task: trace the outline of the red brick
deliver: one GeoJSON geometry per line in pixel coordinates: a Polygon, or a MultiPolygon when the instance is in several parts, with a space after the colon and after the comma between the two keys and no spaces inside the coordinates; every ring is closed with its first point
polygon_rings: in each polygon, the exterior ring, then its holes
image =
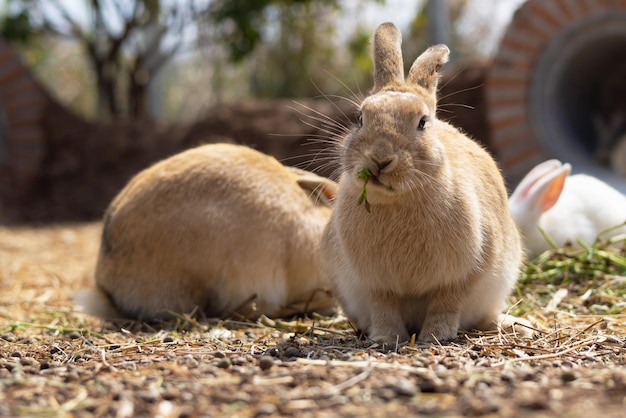
{"type": "Polygon", "coordinates": [[[520,78],[515,79],[498,77],[490,77],[486,83],[488,89],[499,88],[526,88],[527,84],[528,84],[528,80],[520,78]]]}
{"type": "Polygon", "coordinates": [[[526,124],[521,124],[513,129],[509,129],[506,131],[502,131],[493,136],[497,137],[491,142],[497,144],[497,148],[506,149],[511,147],[516,144],[525,142],[532,138],[532,134],[530,130],[526,124]]]}
{"type": "Polygon", "coordinates": [[[13,64],[6,65],[0,68],[0,85],[13,82],[18,78],[27,72],[27,70],[24,66],[13,63],[13,64]]]}
{"type": "Polygon", "coordinates": [[[487,102],[488,108],[494,108],[504,106],[508,106],[520,104],[525,102],[524,97],[508,97],[504,96],[501,97],[488,98],[487,102]]]}
{"type": "MultiPolygon", "coordinates": [[[[0,66],[4,65],[16,59],[16,56],[14,52],[10,47],[6,46],[4,47],[0,47],[0,66]]],[[[5,43],[1,42],[0,41],[0,45],[3,45],[5,43]]]]}
{"type": "Polygon", "coordinates": [[[6,98],[10,98],[14,95],[18,95],[22,93],[29,90],[37,90],[38,94],[40,94],[40,89],[38,85],[34,83],[29,73],[25,72],[24,74],[10,83],[0,84],[0,97],[3,101],[6,98]]]}
{"type": "Polygon", "coordinates": [[[512,127],[525,125],[526,119],[524,115],[515,115],[507,118],[491,119],[490,117],[490,124],[492,132],[495,136],[498,130],[505,129],[512,127]]]}
{"type": "Polygon", "coordinates": [[[26,110],[35,108],[40,110],[46,102],[45,97],[36,95],[22,95],[24,96],[15,97],[10,100],[3,103],[3,107],[6,113],[18,113],[26,109],[26,110]]]}
{"type": "Polygon", "coordinates": [[[526,117],[526,112],[525,103],[521,102],[516,102],[516,105],[502,106],[495,107],[490,109],[490,120],[495,121],[493,122],[509,119],[518,116],[526,117]]]}
{"type": "Polygon", "coordinates": [[[557,8],[562,15],[570,22],[576,19],[577,17],[577,13],[576,15],[575,9],[572,9],[570,2],[566,0],[554,0],[557,7],[557,8]]]}

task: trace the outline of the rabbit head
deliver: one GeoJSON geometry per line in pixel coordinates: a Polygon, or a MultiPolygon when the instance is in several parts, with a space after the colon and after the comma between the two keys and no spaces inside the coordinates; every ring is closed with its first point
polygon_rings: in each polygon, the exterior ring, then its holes
{"type": "MultiPolygon", "coordinates": [[[[385,203],[399,194],[410,192],[420,180],[412,175],[416,169],[428,175],[432,175],[443,166],[443,151],[441,144],[427,131],[435,118],[438,75],[437,70],[448,61],[449,50],[446,46],[440,45],[430,48],[415,61],[405,82],[400,48],[401,36],[394,24],[387,23],[380,26],[375,34],[373,43],[374,71],[374,87],[371,95],[362,102],[358,119],[359,129],[349,136],[345,144],[342,163],[345,170],[354,174],[365,167],[371,174],[367,199],[372,203],[385,203]]],[[[358,176],[354,175],[355,187],[363,186],[358,176]]]]}

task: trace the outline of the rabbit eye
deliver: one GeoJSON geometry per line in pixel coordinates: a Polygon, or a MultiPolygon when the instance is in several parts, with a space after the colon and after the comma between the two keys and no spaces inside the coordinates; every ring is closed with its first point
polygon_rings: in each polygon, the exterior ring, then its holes
{"type": "Polygon", "coordinates": [[[426,125],[429,121],[429,116],[427,115],[423,115],[425,116],[422,116],[418,124],[417,129],[418,130],[424,130],[426,126],[426,125]]]}
{"type": "Polygon", "coordinates": [[[361,113],[359,113],[357,118],[358,126],[361,127],[363,126],[363,114],[361,113]]]}

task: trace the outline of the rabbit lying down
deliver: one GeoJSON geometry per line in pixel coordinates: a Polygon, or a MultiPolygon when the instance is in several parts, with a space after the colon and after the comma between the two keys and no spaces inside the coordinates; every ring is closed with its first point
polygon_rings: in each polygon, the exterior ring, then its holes
{"type": "Polygon", "coordinates": [[[136,318],[150,321],[166,318],[169,312],[188,313],[198,309],[208,317],[226,317],[236,312],[247,317],[287,315],[305,311],[332,311],[333,300],[328,291],[331,279],[324,274],[319,247],[322,233],[331,213],[330,205],[336,189],[334,182],[303,170],[287,168],[271,157],[246,147],[229,144],[210,144],[186,151],[157,163],[136,175],[114,199],[105,213],[99,254],[95,275],[96,288],[81,291],[75,299],[87,312],[108,318],[136,318]]]}
{"type": "Polygon", "coordinates": [[[333,213],[323,236],[322,248],[330,268],[337,274],[335,293],[349,319],[373,340],[391,344],[408,340],[410,333],[416,332],[421,341],[449,340],[456,337],[459,329],[494,329],[499,325],[529,335],[529,329],[515,325],[525,321],[502,314],[505,302],[517,279],[522,258],[521,238],[507,207],[507,192],[499,169],[488,153],[474,141],[436,116],[438,69],[448,61],[449,50],[444,44],[431,47],[415,60],[405,81],[401,48],[401,34],[392,23],[384,23],[377,28],[372,41],[374,68],[374,88],[359,106],[359,124],[341,140],[337,147],[342,173],[333,213]]]}
{"type": "MultiPolygon", "coordinates": [[[[595,177],[583,174],[569,176],[571,169],[570,164],[562,164],[559,160],[552,159],[539,164],[530,171],[519,184],[511,195],[509,201],[509,209],[522,234],[529,257],[534,257],[551,248],[539,230],[540,226],[559,247],[570,243],[575,244],[578,238],[591,245],[601,231],[626,222],[626,196],[595,177]]],[[[626,226],[611,231],[606,237],[626,233],[626,226]]]]}

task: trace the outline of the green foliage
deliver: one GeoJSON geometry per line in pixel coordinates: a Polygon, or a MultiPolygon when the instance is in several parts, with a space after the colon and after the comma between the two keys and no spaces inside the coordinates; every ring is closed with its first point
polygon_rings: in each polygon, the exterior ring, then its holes
{"type": "Polygon", "coordinates": [[[369,178],[373,175],[371,171],[367,168],[361,168],[358,173],[358,178],[364,181],[363,188],[362,192],[359,197],[357,203],[359,206],[363,204],[363,205],[367,212],[371,212],[371,208],[369,203],[367,199],[367,192],[366,188],[369,178]]]}
{"type": "MultiPolygon", "coordinates": [[[[473,31],[472,36],[468,36],[460,31],[460,26],[468,10],[469,0],[448,0],[449,20],[449,27],[450,29],[448,47],[449,45],[453,59],[462,59],[479,55],[479,45],[489,28],[477,28],[473,31]]],[[[409,57],[416,57],[429,46],[427,36],[429,21],[428,12],[425,1],[419,2],[413,19],[410,24],[406,38],[402,45],[404,56],[409,57]]],[[[408,59],[404,63],[406,67],[405,70],[409,70],[412,60],[408,59]]]]}
{"type": "Polygon", "coordinates": [[[365,27],[359,26],[349,38],[347,46],[349,54],[351,58],[351,65],[354,80],[357,86],[364,85],[369,85],[371,79],[371,75],[373,71],[373,64],[370,55],[369,47],[370,45],[371,29],[365,27]]]}
{"type": "Polygon", "coordinates": [[[24,44],[32,41],[36,33],[31,22],[30,14],[25,10],[21,10],[14,14],[7,13],[3,15],[0,23],[0,36],[11,42],[15,42],[24,44]]]}
{"type": "MultiPolygon", "coordinates": [[[[525,265],[518,284],[517,296],[526,300],[518,309],[517,314],[531,311],[539,307],[552,306],[579,314],[623,314],[626,310],[626,235],[619,235],[607,239],[603,237],[609,232],[624,225],[620,224],[599,233],[595,241],[590,245],[579,240],[576,246],[568,246],[547,251],[525,265]]],[[[546,237],[550,243],[550,238],[546,237]]]]}
{"type": "Polygon", "coordinates": [[[3,24],[1,29],[9,41],[27,43],[21,47],[29,50],[51,40],[69,40],[80,46],[96,82],[98,113],[104,117],[117,118],[149,118],[148,87],[163,66],[181,49],[185,32],[207,12],[191,0],[172,2],[161,0],[93,0],[80,3],[85,15],[75,9],[77,3],[43,0],[9,0],[3,24]],[[35,34],[47,35],[34,38],[35,34]]]}
{"type": "MultiPolygon", "coordinates": [[[[336,8],[340,6],[337,0],[214,0],[211,7],[210,16],[212,20],[223,27],[222,40],[225,44],[229,45],[230,57],[234,62],[238,62],[251,54],[260,42],[264,41],[262,30],[267,21],[270,9],[292,10],[313,4],[322,5],[329,5],[336,8]]],[[[298,23],[284,21],[280,23],[298,23]]]]}

